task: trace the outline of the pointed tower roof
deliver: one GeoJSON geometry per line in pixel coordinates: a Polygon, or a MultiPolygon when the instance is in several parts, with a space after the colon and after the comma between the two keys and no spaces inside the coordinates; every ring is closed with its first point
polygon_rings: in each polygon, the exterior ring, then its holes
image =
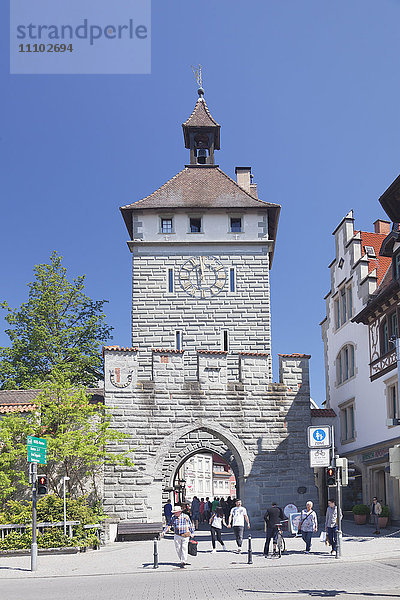
{"type": "Polygon", "coordinates": [[[186,149],[190,147],[190,132],[195,130],[206,131],[214,131],[214,145],[215,149],[220,149],[220,126],[211,115],[203,95],[204,95],[204,90],[200,87],[198,91],[199,97],[196,103],[193,111],[186,121],[182,124],[186,149]]]}

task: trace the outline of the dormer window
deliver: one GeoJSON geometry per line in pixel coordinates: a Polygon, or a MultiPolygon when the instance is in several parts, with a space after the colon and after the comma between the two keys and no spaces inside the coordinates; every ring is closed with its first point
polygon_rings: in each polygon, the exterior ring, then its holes
{"type": "Polygon", "coordinates": [[[400,279],[400,252],[398,252],[393,258],[393,262],[394,278],[396,279],[400,279]]]}
{"type": "Polygon", "coordinates": [[[376,259],[376,254],[375,249],[371,246],[364,246],[364,250],[368,257],[371,258],[376,259]]]}

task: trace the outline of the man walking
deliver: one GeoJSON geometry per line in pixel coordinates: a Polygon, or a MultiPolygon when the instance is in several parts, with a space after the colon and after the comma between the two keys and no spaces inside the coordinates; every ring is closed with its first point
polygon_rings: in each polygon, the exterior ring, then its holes
{"type": "Polygon", "coordinates": [[[243,539],[244,525],[245,519],[247,524],[248,528],[250,528],[250,524],[246,508],[242,506],[241,500],[237,498],[236,502],[236,506],[232,508],[230,513],[228,527],[233,527],[236,543],[238,548],[237,553],[240,554],[243,539]]]}
{"type": "Polygon", "coordinates": [[[172,515],[172,505],[170,500],[168,500],[168,501],[164,506],[164,514],[166,521],[166,525],[168,525],[171,519],[172,515]]]}
{"type": "Polygon", "coordinates": [[[268,556],[271,538],[273,538],[273,554],[276,554],[276,546],[278,534],[278,526],[281,520],[282,521],[284,517],[282,509],[278,507],[276,502],[273,502],[271,507],[267,509],[264,518],[266,525],[266,539],[264,547],[264,557],[267,558],[268,556]]]}
{"type": "Polygon", "coordinates": [[[327,533],[328,540],[331,546],[331,554],[336,553],[337,541],[337,527],[338,509],[335,503],[335,499],[328,499],[328,507],[326,513],[325,525],[325,529],[327,533]]]}
{"type": "Polygon", "coordinates": [[[382,509],[381,505],[378,501],[376,497],[374,497],[371,506],[371,511],[372,521],[375,527],[375,529],[374,533],[378,535],[380,534],[379,521],[379,516],[381,515],[382,509]]]}
{"type": "Polygon", "coordinates": [[[189,516],[183,513],[181,506],[178,505],[173,507],[173,515],[170,522],[160,535],[164,536],[173,526],[174,532],[174,539],[175,547],[180,563],[180,568],[184,568],[187,563],[189,537],[194,534],[194,528],[189,516]]]}

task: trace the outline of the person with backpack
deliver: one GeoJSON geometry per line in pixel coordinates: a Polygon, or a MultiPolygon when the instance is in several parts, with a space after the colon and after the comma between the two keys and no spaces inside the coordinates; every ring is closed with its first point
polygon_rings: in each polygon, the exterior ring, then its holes
{"type": "Polygon", "coordinates": [[[306,507],[301,513],[301,519],[298,530],[301,534],[304,541],[306,545],[305,553],[309,554],[311,546],[312,534],[318,530],[318,522],[316,513],[313,509],[313,504],[311,500],[306,503],[306,507]]]}

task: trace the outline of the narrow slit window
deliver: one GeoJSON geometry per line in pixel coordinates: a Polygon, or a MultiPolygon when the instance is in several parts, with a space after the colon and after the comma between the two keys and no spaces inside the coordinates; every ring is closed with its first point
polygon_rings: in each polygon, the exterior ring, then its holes
{"type": "Polygon", "coordinates": [[[235,292],[236,283],[235,280],[235,270],[234,268],[230,268],[230,292],[235,292]]]}
{"type": "Polygon", "coordinates": [[[229,331],[225,330],[223,332],[223,351],[228,352],[228,347],[229,343],[228,336],[228,332],[229,331]]]}
{"type": "Polygon", "coordinates": [[[176,331],[176,350],[181,351],[182,349],[182,332],[180,331],[176,331]]]}
{"type": "Polygon", "coordinates": [[[174,289],[174,281],[173,272],[173,268],[169,268],[168,271],[168,291],[169,293],[173,293],[174,289]]]}

